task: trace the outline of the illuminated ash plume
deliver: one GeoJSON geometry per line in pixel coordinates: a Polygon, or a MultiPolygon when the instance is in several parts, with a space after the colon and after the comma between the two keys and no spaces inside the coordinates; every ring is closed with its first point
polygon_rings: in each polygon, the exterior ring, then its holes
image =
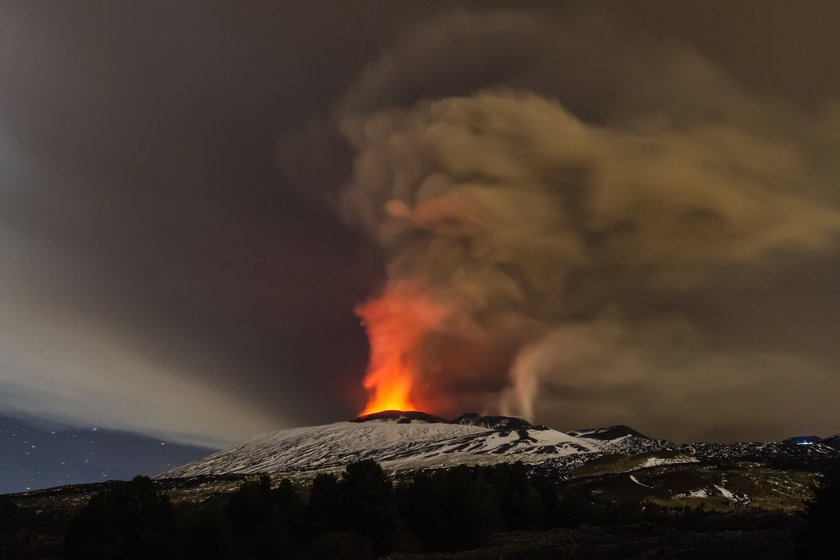
{"type": "MultiPolygon", "coordinates": [[[[541,386],[550,385],[556,398],[601,399],[602,420],[637,407],[630,395],[655,394],[667,368],[676,369],[695,358],[704,338],[689,309],[698,288],[707,285],[738,286],[742,272],[777,258],[833,248],[840,226],[840,212],[818,199],[819,186],[831,182],[793,141],[794,110],[746,94],[708,61],[675,45],[624,44],[611,37],[583,34],[520,14],[501,12],[481,15],[458,13],[407,36],[366,70],[315,136],[338,138],[348,149],[353,168],[332,195],[345,220],[365,231],[384,257],[386,287],[358,309],[371,341],[371,364],[364,383],[371,395],[365,413],[387,408],[423,408],[442,415],[480,408],[533,417],[541,386]]],[[[836,131],[808,119],[808,125],[840,138],[836,131]]],[[[315,147],[309,151],[326,157],[328,150],[315,147]]]]}

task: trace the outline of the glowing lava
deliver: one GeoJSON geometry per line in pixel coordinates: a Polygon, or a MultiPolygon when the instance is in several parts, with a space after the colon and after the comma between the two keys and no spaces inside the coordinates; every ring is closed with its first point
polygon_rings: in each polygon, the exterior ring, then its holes
{"type": "Polygon", "coordinates": [[[365,415],[385,410],[413,411],[428,404],[418,400],[427,366],[424,347],[431,329],[442,320],[443,316],[441,309],[422,298],[412,294],[402,286],[391,285],[381,297],[370,300],[356,309],[366,329],[371,348],[369,366],[363,384],[370,394],[368,402],[361,414],[365,415]]]}
{"type": "Polygon", "coordinates": [[[382,369],[369,372],[364,381],[365,388],[372,393],[366,406],[360,415],[365,415],[387,410],[410,411],[418,410],[410,397],[414,378],[414,374],[397,367],[382,369]]]}

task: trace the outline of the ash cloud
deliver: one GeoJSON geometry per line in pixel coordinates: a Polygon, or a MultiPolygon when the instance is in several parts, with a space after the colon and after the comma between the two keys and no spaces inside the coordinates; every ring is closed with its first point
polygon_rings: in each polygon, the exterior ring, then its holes
{"type": "MultiPolygon", "coordinates": [[[[835,204],[838,173],[826,145],[840,145],[840,122],[835,103],[811,113],[779,99],[752,93],[685,44],[648,39],[602,18],[588,16],[569,22],[553,22],[524,12],[449,12],[399,39],[366,68],[311,137],[307,152],[324,158],[343,142],[352,162],[327,193],[344,219],[367,234],[383,256],[387,284],[377,298],[396,292],[430,302],[440,311],[421,342],[423,402],[433,402],[444,415],[475,408],[522,415],[562,427],[623,421],[676,438],[777,436],[787,426],[833,431],[829,391],[812,394],[801,387],[840,387],[837,373],[793,351],[727,344],[712,325],[749,316],[751,305],[773,310],[774,301],[757,299],[756,281],[772,284],[800,259],[836,258],[840,213],[835,204]],[[721,298],[732,304],[709,312],[721,298]]],[[[741,319],[743,330],[726,334],[737,339],[762,328],[741,319]]]]}
{"type": "MultiPolygon", "coordinates": [[[[451,0],[289,1],[249,5],[183,1],[88,5],[54,2],[0,3],[0,408],[5,415],[13,412],[85,426],[95,424],[199,442],[234,442],[258,432],[349,419],[364,405],[365,335],[352,311],[369,296],[425,294],[430,334],[418,355],[440,413],[532,405],[535,419],[563,430],[626,421],[645,432],[680,439],[772,438],[838,431],[831,395],[838,393],[840,261],[825,219],[837,204],[840,71],[834,3],[801,7],[782,1],[727,6],[725,19],[705,5],[644,0],[576,3],[521,0],[516,11],[448,12],[432,20],[451,0]],[[511,129],[526,145],[545,144],[527,187],[538,191],[550,182],[559,208],[579,221],[561,224],[549,205],[518,201],[483,205],[488,174],[465,178],[449,159],[406,159],[445,181],[471,182],[471,187],[419,212],[413,184],[402,194],[357,189],[353,165],[361,153],[351,143],[374,121],[378,136],[360,147],[370,162],[396,152],[383,135],[423,144],[407,126],[445,130],[425,112],[437,105],[452,114],[474,105],[462,126],[492,114],[479,99],[508,106],[512,128],[538,105],[583,143],[557,145],[545,127],[511,129]],[[743,202],[745,183],[760,192],[743,206],[718,210],[729,188],[703,189],[692,224],[761,231],[761,237],[738,239],[739,259],[720,243],[696,244],[672,266],[658,235],[676,224],[645,220],[622,246],[605,229],[643,189],[628,189],[629,199],[595,197],[605,162],[631,158],[636,182],[657,174],[656,153],[665,163],[726,178],[743,202]],[[491,228],[503,252],[480,257],[469,236],[504,216],[509,203],[536,218],[491,228]],[[503,264],[490,284],[463,271],[454,285],[446,277],[464,255],[503,264]],[[531,232],[541,221],[568,234],[562,245],[515,243],[510,228],[531,232]],[[276,138],[287,138],[281,153],[299,188],[276,172],[276,138]],[[600,17],[574,15],[598,4],[615,20],[637,23],[638,32],[600,17]],[[772,217],[785,206],[808,217],[799,224],[772,217]],[[623,254],[630,242],[646,245],[642,265],[623,254]],[[295,130],[306,115],[321,115],[302,138],[295,130]],[[569,160],[549,170],[549,161],[560,152],[569,160]]],[[[512,181],[530,155],[509,154],[487,167],[512,181]]],[[[643,204],[649,210],[681,190],[676,183],[643,204]]],[[[457,0],[459,6],[505,5],[494,0],[457,0]]],[[[466,151],[448,140],[452,153],[466,151]]]]}

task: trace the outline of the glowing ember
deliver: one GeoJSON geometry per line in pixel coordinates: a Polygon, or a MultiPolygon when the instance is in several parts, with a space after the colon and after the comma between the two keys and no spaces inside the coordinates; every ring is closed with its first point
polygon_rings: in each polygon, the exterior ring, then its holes
{"type": "Polygon", "coordinates": [[[385,410],[412,411],[426,404],[418,401],[423,379],[427,366],[423,350],[429,332],[442,318],[442,312],[428,301],[408,293],[404,286],[391,286],[380,298],[369,301],[355,309],[365,325],[371,347],[368,371],[363,383],[370,394],[367,405],[361,414],[365,415],[385,410]]]}

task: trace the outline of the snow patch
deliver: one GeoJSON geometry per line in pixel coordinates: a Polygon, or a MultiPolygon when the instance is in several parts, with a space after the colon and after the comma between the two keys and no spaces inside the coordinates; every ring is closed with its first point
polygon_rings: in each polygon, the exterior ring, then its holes
{"type": "Polygon", "coordinates": [[[684,498],[688,497],[693,498],[708,498],[709,495],[706,489],[699,489],[693,490],[688,493],[681,493],[673,495],[673,498],[684,498]]]}
{"type": "Polygon", "coordinates": [[[639,465],[639,468],[647,468],[656,466],[673,464],[696,463],[700,461],[697,458],[685,455],[679,455],[670,458],[654,457],[649,457],[644,462],[639,465]]]}
{"type": "Polygon", "coordinates": [[[722,486],[714,485],[717,490],[725,497],[731,500],[736,501],[736,498],[733,492],[729,491],[729,490],[722,486]]]}
{"type": "Polygon", "coordinates": [[[635,483],[638,485],[648,488],[653,488],[653,486],[650,486],[642,483],[633,475],[629,475],[630,479],[635,483]]]}

